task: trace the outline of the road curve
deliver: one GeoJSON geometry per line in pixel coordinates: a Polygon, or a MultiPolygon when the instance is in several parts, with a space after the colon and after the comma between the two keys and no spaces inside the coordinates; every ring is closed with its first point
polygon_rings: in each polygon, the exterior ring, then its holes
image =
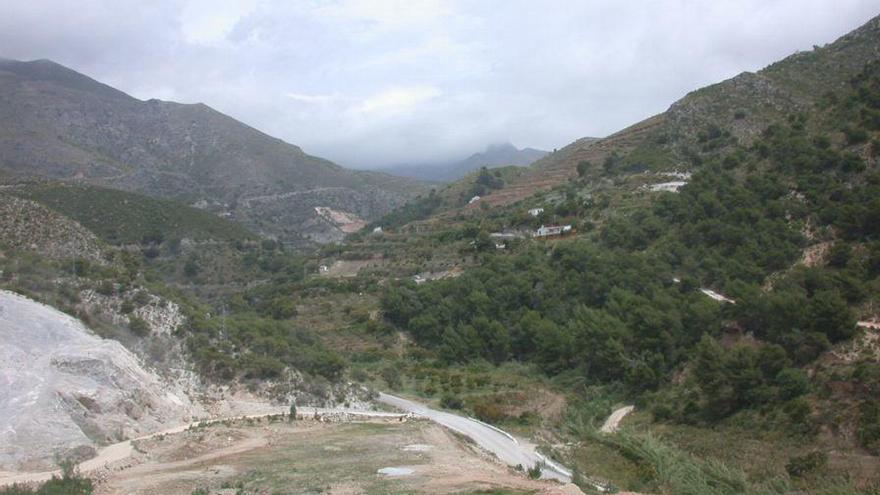
{"type": "Polygon", "coordinates": [[[378,401],[416,415],[424,417],[470,438],[483,448],[496,455],[498,459],[510,466],[515,466],[519,465],[527,469],[539,463],[546,463],[542,473],[542,478],[557,480],[564,483],[570,483],[572,474],[568,469],[556,463],[537,452],[534,445],[526,441],[517,439],[500,429],[474,419],[432,409],[422,404],[384,393],[379,393],[378,401]]]}

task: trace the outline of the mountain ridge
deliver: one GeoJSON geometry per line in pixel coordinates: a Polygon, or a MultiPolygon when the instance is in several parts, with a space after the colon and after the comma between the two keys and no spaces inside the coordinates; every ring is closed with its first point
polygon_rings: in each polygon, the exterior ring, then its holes
{"type": "Polygon", "coordinates": [[[527,166],[547,155],[547,151],[529,147],[520,149],[509,142],[489,144],[483,151],[474,153],[467,158],[453,162],[426,164],[400,165],[385,168],[380,170],[388,173],[422,180],[442,182],[452,182],[462,178],[482,167],[493,168],[512,165],[517,166],[527,166]]]}
{"type": "Polygon", "coordinates": [[[329,207],[372,220],[425,189],[416,181],[375,172],[349,170],[323,158],[307,155],[301,148],[255,129],[202,103],[190,104],[152,100],[142,101],[52,61],[39,60],[30,62],[0,61],[0,116],[9,124],[0,135],[0,169],[15,175],[27,175],[77,181],[195,204],[201,202],[210,211],[241,221],[260,234],[300,245],[341,239],[343,232],[325,221],[314,235],[302,235],[318,222],[314,207],[329,207]],[[265,213],[241,207],[242,199],[311,190],[317,192],[297,202],[282,201],[272,207],[271,222],[257,222],[265,213]],[[319,191],[325,187],[341,187],[350,192],[324,197],[319,191]]]}
{"type": "Polygon", "coordinates": [[[806,52],[797,52],[754,72],[743,72],[731,78],[694,90],[675,102],[664,112],[644,119],[601,139],[580,138],[532,164],[531,173],[525,174],[484,198],[483,202],[494,205],[512,204],[533,194],[563,184],[578,175],[578,165],[586,161],[593,176],[599,174],[608,159],[609,166],[659,171],[668,171],[687,166],[706,144],[709,133],[722,128],[736,139],[747,144],[770,124],[789,114],[810,108],[824,93],[844,87],[867,63],[880,59],[880,15],[833,42],[806,52]]]}

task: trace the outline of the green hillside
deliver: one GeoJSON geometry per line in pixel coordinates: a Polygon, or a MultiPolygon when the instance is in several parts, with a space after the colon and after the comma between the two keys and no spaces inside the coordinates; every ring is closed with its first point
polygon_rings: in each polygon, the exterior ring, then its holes
{"type": "MultiPolygon", "coordinates": [[[[408,282],[393,285],[383,293],[382,308],[388,323],[407,332],[440,363],[529,362],[561,386],[594,403],[604,397],[636,403],[651,429],[678,432],[686,428],[722,429],[727,435],[790,439],[792,445],[780,462],[759,466],[743,462],[718,449],[709,453],[743,468],[740,490],[716,491],[716,472],[693,486],[680,479],[656,477],[626,487],[673,493],[781,493],[793,488],[823,487],[822,479],[850,476],[858,487],[879,483],[880,453],[880,357],[870,330],[855,326],[857,320],[873,318],[880,299],[880,85],[880,64],[873,62],[838,91],[828,92],[813,105],[770,124],[749,143],[739,143],[726,128],[705,134],[704,142],[725,141],[722,147],[709,146],[683,166],[696,171],[677,192],[651,192],[648,186],[664,177],[629,170],[624,154],[596,177],[589,174],[531,200],[444,225],[449,228],[470,225],[474,232],[534,227],[521,213],[529,204],[540,204],[560,222],[580,226],[581,235],[554,242],[528,242],[504,252],[483,244],[480,265],[455,278],[418,285],[408,282]],[[736,303],[715,302],[702,290],[714,290],[736,303]],[[855,452],[869,452],[864,464],[851,464],[855,452]]],[[[635,470],[651,467],[648,437],[601,441],[604,454],[629,456],[635,470]]],[[[579,426],[601,419],[609,410],[600,413],[572,410],[579,426]]],[[[611,476],[628,476],[591,462],[585,467],[611,476]]],[[[474,249],[482,250],[476,233],[474,249]]]]}
{"type": "Polygon", "coordinates": [[[254,235],[238,224],[209,213],[173,201],[151,198],[143,195],[79,184],[40,182],[16,186],[8,192],[20,197],[32,200],[75,220],[105,241],[112,244],[125,244],[186,238],[196,240],[222,240],[255,239],[254,235]]]}

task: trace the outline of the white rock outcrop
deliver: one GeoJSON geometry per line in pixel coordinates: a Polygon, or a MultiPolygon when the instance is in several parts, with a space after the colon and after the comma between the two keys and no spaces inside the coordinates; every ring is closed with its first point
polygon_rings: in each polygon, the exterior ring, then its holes
{"type": "Polygon", "coordinates": [[[70,456],[89,457],[96,446],[147,433],[204,414],[204,409],[190,398],[180,386],[168,382],[155,373],[144,368],[139,359],[119,343],[96,336],[78,320],[52,308],[11,292],[0,290],[0,425],[0,470],[29,470],[52,467],[56,458],[70,456]]]}

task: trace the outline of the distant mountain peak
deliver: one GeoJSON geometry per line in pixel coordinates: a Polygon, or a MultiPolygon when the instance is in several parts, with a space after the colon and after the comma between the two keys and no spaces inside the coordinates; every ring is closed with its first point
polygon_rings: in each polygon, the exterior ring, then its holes
{"type": "Polygon", "coordinates": [[[513,144],[509,142],[502,142],[498,143],[492,143],[487,146],[484,153],[488,153],[511,150],[512,151],[519,151],[519,149],[513,144]]]}
{"type": "Polygon", "coordinates": [[[425,180],[446,182],[456,180],[482,167],[521,166],[527,166],[547,155],[547,151],[530,148],[519,149],[510,142],[501,142],[488,144],[484,151],[475,153],[463,160],[450,163],[415,165],[404,165],[390,168],[385,171],[393,174],[425,180]]]}

